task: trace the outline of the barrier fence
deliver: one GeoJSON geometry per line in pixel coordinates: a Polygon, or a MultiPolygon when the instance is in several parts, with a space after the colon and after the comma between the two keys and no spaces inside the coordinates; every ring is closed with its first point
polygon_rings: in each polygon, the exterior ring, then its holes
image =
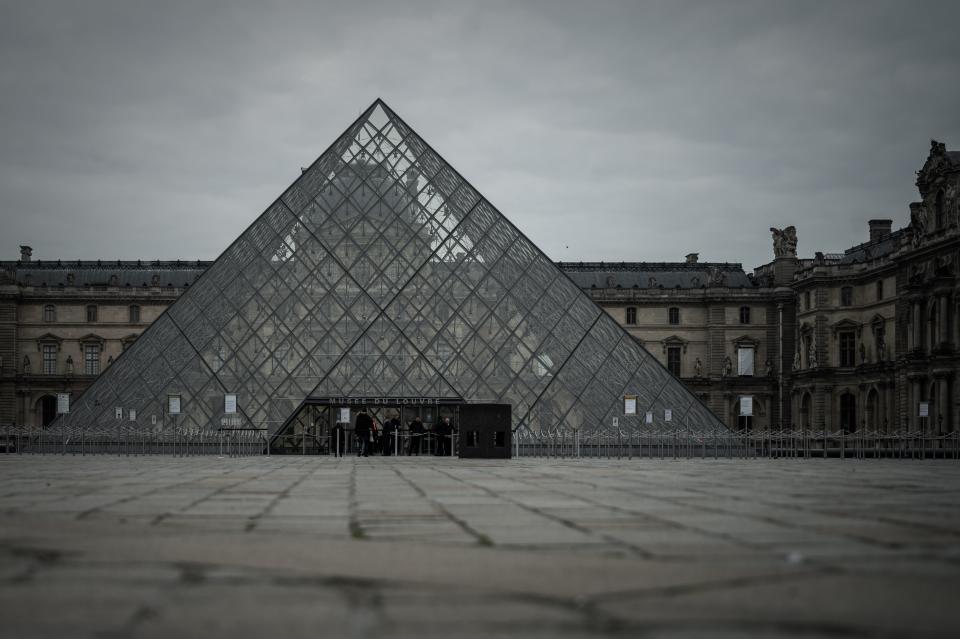
{"type": "MultiPolygon", "coordinates": [[[[522,427],[513,432],[512,453],[517,458],[689,459],[828,458],[855,459],[879,458],[894,459],[960,459],[960,433],[933,434],[920,431],[881,432],[877,431],[718,431],[706,434],[674,429],[567,431],[535,431],[522,427]]],[[[339,442],[344,454],[357,454],[359,445],[351,430],[344,431],[342,443],[332,434],[297,433],[274,441],[272,447],[265,429],[229,429],[195,432],[166,430],[153,432],[123,426],[95,431],[82,429],[45,430],[12,426],[0,427],[0,451],[11,454],[112,455],[167,455],[182,456],[213,455],[234,457],[279,454],[334,455],[339,442]]],[[[460,443],[459,435],[413,434],[402,430],[395,436],[387,434],[368,444],[371,455],[431,455],[457,456],[460,443]]]]}

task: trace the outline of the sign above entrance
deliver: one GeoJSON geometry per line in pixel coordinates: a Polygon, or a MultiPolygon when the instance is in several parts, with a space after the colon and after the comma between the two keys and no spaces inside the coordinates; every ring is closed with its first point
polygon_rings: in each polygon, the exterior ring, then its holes
{"type": "Polygon", "coordinates": [[[369,397],[351,396],[349,397],[309,398],[310,400],[319,403],[335,405],[427,405],[460,404],[464,403],[461,398],[408,397],[369,397]]]}

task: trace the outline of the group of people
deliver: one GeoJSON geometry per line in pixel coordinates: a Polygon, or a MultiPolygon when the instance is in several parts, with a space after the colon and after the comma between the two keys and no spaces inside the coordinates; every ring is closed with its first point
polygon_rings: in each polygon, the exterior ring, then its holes
{"type": "MultiPolygon", "coordinates": [[[[360,409],[355,420],[354,429],[358,456],[366,456],[380,454],[386,456],[404,453],[408,455],[421,455],[430,452],[429,440],[436,442],[433,453],[439,456],[450,456],[452,448],[453,428],[449,417],[445,417],[428,432],[419,416],[414,417],[408,426],[409,438],[405,444],[401,438],[402,425],[398,417],[394,416],[380,426],[365,409],[360,409]]],[[[346,445],[346,432],[342,423],[337,423],[331,435],[331,449],[335,455],[343,456],[346,445]]]]}

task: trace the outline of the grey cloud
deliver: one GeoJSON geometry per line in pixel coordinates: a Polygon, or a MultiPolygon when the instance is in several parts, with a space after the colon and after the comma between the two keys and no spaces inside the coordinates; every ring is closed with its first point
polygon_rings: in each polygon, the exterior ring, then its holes
{"type": "Polygon", "coordinates": [[[743,261],[747,269],[771,259],[768,226],[797,224],[802,253],[839,250],[866,239],[866,219],[886,215],[902,226],[916,192],[912,180],[933,136],[960,150],[958,8],[954,3],[835,2],[361,3],[270,2],[8,2],[0,28],[0,212],[7,259],[15,256],[17,243],[31,243],[40,258],[213,258],[376,97],[380,96],[554,259],[677,260],[691,250],[710,260],[743,261]]]}

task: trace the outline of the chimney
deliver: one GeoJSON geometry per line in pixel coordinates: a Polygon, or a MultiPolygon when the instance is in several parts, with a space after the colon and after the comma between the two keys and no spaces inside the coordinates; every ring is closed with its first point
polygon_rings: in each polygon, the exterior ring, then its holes
{"type": "Polygon", "coordinates": [[[20,245],[20,261],[25,263],[31,261],[32,253],[32,249],[30,246],[20,245]]]}
{"type": "Polygon", "coordinates": [[[697,253],[690,253],[685,256],[686,264],[695,264],[698,262],[698,258],[699,254],[697,253]]]}
{"type": "Polygon", "coordinates": [[[888,219],[874,219],[868,221],[870,242],[874,242],[883,238],[891,233],[892,225],[892,220],[888,219]]]}

